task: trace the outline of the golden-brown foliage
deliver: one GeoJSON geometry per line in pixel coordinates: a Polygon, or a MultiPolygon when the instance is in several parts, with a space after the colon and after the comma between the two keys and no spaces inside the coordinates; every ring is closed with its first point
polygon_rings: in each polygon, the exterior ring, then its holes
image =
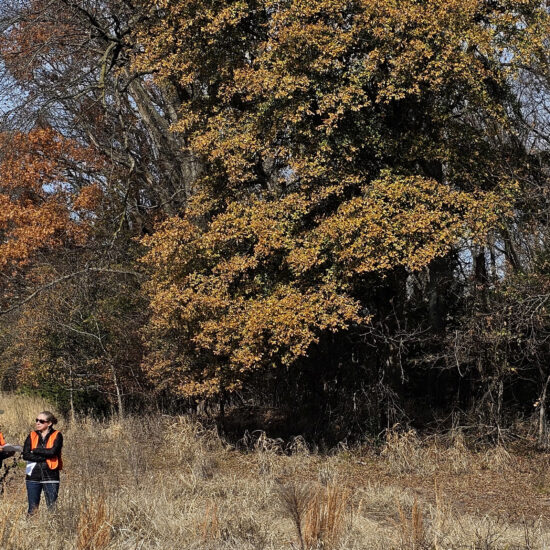
{"type": "Polygon", "coordinates": [[[143,47],[134,64],[141,70],[155,70],[160,81],[176,81],[188,91],[174,127],[205,166],[184,216],[168,220],[145,242],[149,250],[144,260],[152,275],[147,290],[154,311],[147,334],[152,343],[147,366],[156,383],[185,395],[210,395],[242,387],[254,374],[296,365],[331,334],[359,330],[376,315],[369,289],[392,273],[414,273],[446,255],[462,240],[481,241],[509,213],[517,185],[504,163],[506,152],[490,147],[491,138],[508,128],[506,106],[508,69],[503,66],[499,39],[505,32],[520,32],[523,2],[510,2],[501,10],[478,0],[439,2],[296,0],[217,3],[176,0],[144,3],[151,16],[136,28],[135,38],[143,47]]]}
{"type": "Polygon", "coordinates": [[[232,203],[225,212],[215,217],[206,232],[190,220],[170,219],[146,242],[151,249],[144,260],[153,271],[147,286],[154,314],[150,333],[155,340],[177,331],[182,337],[179,347],[160,355],[151,355],[151,374],[155,380],[185,394],[211,394],[223,389],[233,390],[241,386],[249,373],[279,363],[290,366],[307,353],[324,332],[337,332],[369,321],[370,316],[362,312],[362,303],[354,297],[354,285],[360,277],[374,273],[382,275],[393,268],[404,267],[412,271],[422,268],[435,258],[445,254],[457,240],[470,234],[480,237],[483,231],[492,226],[507,205],[496,193],[481,193],[477,196],[454,191],[432,180],[387,175],[364,186],[362,194],[343,203],[332,215],[322,212],[315,214],[319,202],[303,193],[293,193],[278,199],[232,203]],[[209,356],[208,363],[191,359],[202,354],[209,356]],[[303,222],[306,217],[315,222],[306,229],[303,222]]]}

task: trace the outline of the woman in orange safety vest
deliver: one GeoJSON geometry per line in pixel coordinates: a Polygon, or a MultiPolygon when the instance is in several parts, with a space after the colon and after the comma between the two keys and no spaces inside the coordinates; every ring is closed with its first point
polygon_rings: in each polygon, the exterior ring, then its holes
{"type": "Polygon", "coordinates": [[[26,484],[28,500],[28,515],[33,514],[38,508],[42,491],[44,492],[47,507],[52,508],[56,501],[58,496],[60,478],[59,473],[62,468],[61,452],[63,444],[63,435],[52,427],[58,422],[56,418],[50,411],[43,411],[37,415],[35,430],[29,434],[24,443],[22,457],[27,461],[26,476],[26,484]]]}

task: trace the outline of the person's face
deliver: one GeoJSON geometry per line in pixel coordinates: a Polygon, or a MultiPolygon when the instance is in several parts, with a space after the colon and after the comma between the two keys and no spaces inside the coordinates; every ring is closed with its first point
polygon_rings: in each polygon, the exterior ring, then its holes
{"type": "Polygon", "coordinates": [[[45,417],[44,415],[40,414],[39,414],[35,420],[36,429],[38,430],[42,430],[47,428],[52,425],[51,424],[45,417]]]}

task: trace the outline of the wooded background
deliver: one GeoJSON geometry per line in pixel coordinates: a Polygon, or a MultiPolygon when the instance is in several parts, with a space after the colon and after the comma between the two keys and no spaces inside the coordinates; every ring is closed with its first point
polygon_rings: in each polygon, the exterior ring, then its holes
{"type": "Polygon", "coordinates": [[[424,429],[444,429],[456,422],[497,441],[518,432],[517,421],[527,422],[541,445],[547,444],[546,412],[550,377],[550,164],[550,15],[545,1],[516,0],[3,0],[0,7],[0,236],[0,372],[3,389],[42,393],[68,411],[190,410],[208,403],[222,416],[241,410],[235,421],[332,442],[377,433],[398,423],[424,429]]]}

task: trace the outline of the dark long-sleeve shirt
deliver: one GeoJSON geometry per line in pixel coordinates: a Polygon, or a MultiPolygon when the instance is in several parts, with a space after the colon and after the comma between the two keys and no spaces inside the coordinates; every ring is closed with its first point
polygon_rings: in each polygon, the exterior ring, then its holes
{"type": "Polygon", "coordinates": [[[44,439],[38,431],[38,443],[36,448],[31,451],[31,443],[30,434],[26,439],[23,448],[22,458],[27,461],[36,463],[36,464],[31,474],[26,476],[26,480],[33,481],[59,481],[59,469],[51,470],[46,463],[47,459],[60,456],[63,443],[63,435],[59,432],[51,448],[47,450],[46,445],[53,431],[51,429],[46,435],[44,439]]]}

